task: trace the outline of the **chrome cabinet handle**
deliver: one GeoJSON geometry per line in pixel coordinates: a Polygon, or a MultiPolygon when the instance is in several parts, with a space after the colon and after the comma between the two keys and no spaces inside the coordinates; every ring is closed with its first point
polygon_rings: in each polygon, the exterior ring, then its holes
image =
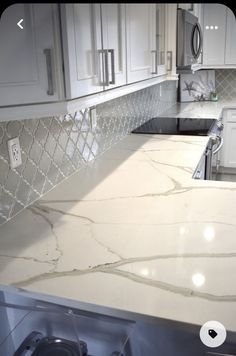
{"type": "Polygon", "coordinates": [[[150,73],[153,74],[158,74],[157,67],[157,50],[152,50],[151,53],[153,54],[154,52],[155,56],[155,67],[154,65],[155,68],[153,72],[150,73]]]}
{"type": "MultiPolygon", "coordinates": [[[[109,49],[107,50],[111,55],[111,75],[112,77],[110,82],[109,80],[109,84],[115,84],[115,62],[114,53],[114,49],[109,49]]],[[[108,74],[109,76],[109,73],[108,74]]]]}
{"type": "Polygon", "coordinates": [[[168,60],[170,65],[167,69],[168,71],[172,71],[172,62],[173,56],[172,58],[173,54],[172,51],[167,51],[167,62],[168,60]]]}
{"type": "Polygon", "coordinates": [[[53,77],[52,62],[52,49],[44,49],[44,53],[46,57],[47,76],[48,80],[48,87],[47,94],[51,96],[54,95],[53,77]]]}
{"type": "Polygon", "coordinates": [[[101,79],[100,81],[100,85],[107,86],[109,86],[109,80],[108,63],[108,51],[106,50],[98,50],[99,56],[102,55],[102,68],[103,78],[104,80],[101,79]]]}

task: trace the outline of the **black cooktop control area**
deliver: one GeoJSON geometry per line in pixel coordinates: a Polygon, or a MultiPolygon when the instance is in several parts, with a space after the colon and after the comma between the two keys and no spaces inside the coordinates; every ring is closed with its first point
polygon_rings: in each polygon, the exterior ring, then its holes
{"type": "Polygon", "coordinates": [[[154,118],[145,123],[136,129],[132,131],[133,133],[152,134],[159,134],[190,135],[200,135],[205,136],[209,134],[215,124],[216,120],[212,119],[201,119],[193,118],[195,119],[185,118],[167,118],[157,117],[159,118],[154,118]]]}

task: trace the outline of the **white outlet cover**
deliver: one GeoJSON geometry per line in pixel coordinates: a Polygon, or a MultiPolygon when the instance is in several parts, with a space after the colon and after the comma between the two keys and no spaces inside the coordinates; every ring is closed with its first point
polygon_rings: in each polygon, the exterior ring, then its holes
{"type": "Polygon", "coordinates": [[[11,170],[16,168],[22,164],[21,152],[19,138],[17,137],[9,140],[8,141],[8,149],[10,161],[11,170]]]}

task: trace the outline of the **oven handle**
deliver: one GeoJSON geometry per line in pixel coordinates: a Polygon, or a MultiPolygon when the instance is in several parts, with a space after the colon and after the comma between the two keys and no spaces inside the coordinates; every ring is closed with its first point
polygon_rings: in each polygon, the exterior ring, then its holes
{"type": "Polygon", "coordinates": [[[213,154],[216,154],[222,147],[224,143],[224,141],[223,137],[220,137],[219,135],[220,143],[214,151],[213,149],[213,154]]]}

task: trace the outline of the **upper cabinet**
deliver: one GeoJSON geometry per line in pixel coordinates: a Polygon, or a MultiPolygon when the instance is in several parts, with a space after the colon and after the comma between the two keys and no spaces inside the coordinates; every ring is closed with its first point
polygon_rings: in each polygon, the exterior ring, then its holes
{"type": "Polygon", "coordinates": [[[67,105],[66,99],[74,99],[98,93],[129,84],[169,74],[175,74],[176,24],[176,12],[177,4],[115,3],[72,3],[68,4],[15,4],[6,9],[1,18],[0,27],[0,43],[1,47],[0,66],[0,107],[25,104],[48,103],[47,107],[52,107],[55,102],[60,101],[63,108],[67,105]],[[23,29],[17,26],[19,19],[23,19],[23,29]]]}
{"type": "Polygon", "coordinates": [[[127,43],[127,83],[130,83],[154,77],[160,75],[166,74],[166,4],[126,4],[126,11],[127,43]]]}
{"type": "Polygon", "coordinates": [[[166,29],[165,33],[166,41],[166,61],[168,74],[172,75],[176,75],[176,43],[177,21],[177,4],[166,4],[166,29]]]}
{"type": "Polygon", "coordinates": [[[166,74],[167,70],[166,65],[166,32],[167,34],[166,18],[167,14],[166,13],[166,4],[154,4],[154,9],[153,13],[154,21],[154,32],[153,30],[155,42],[156,58],[156,73],[154,74],[161,75],[166,74]]]}
{"type": "Polygon", "coordinates": [[[219,4],[203,4],[204,9],[203,14],[204,14],[203,27],[203,65],[222,65],[224,64],[226,29],[226,6],[219,4]]]}
{"type": "Polygon", "coordinates": [[[153,12],[155,8],[155,5],[149,4],[145,4],[140,3],[140,4],[126,4],[127,46],[127,82],[130,83],[146,79],[152,77],[152,72],[155,72],[156,66],[155,59],[152,58],[152,51],[156,51],[155,38],[153,41],[153,36],[155,36],[155,32],[153,17],[153,12]]]}
{"type": "Polygon", "coordinates": [[[78,3],[76,4],[61,4],[63,46],[66,86],[66,95],[68,99],[74,98],[98,92],[118,86],[126,84],[125,22],[125,4],[106,4],[78,3]]]}
{"type": "Polygon", "coordinates": [[[57,101],[60,97],[60,84],[60,56],[59,49],[57,46],[57,34],[60,31],[55,31],[57,19],[57,5],[49,4],[14,4],[6,9],[2,15],[0,23],[0,46],[1,50],[0,61],[0,106],[57,101]],[[22,29],[17,26],[17,22],[23,18],[22,29]]]}
{"type": "Polygon", "coordinates": [[[226,21],[227,25],[226,30],[226,39],[225,58],[225,64],[229,65],[233,64],[236,65],[236,19],[234,14],[228,7],[226,10],[226,21]]]}
{"type": "Polygon", "coordinates": [[[77,3],[77,4],[61,4],[62,37],[64,61],[64,66],[66,90],[66,98],[73,98],[98,92],[103,90],[103,86],[102,82],[103,78],[103,68],[99,64],[102,54],[102,45],[101,22],[100,5],[94,4],[77,3]]]}
{"type": "Polygon", "coordinates": [[[231,10],[224,5],[220,4],[203,4],[203,65],[205,66],[210,65],[208,66],[226,67],[230,65],[236,65],[236,20],[234,15],[231,10]]]}
{"type": "Polygon", "coordinates": [[[105,79],[105,89],[109,89],[126,84],[126,52],[125,29],[125,4],[109,3],[111,4],[101,4],[102,26],[103,51],[107,53],[107,73],[106,71],[107,76],[105,79]]]}

